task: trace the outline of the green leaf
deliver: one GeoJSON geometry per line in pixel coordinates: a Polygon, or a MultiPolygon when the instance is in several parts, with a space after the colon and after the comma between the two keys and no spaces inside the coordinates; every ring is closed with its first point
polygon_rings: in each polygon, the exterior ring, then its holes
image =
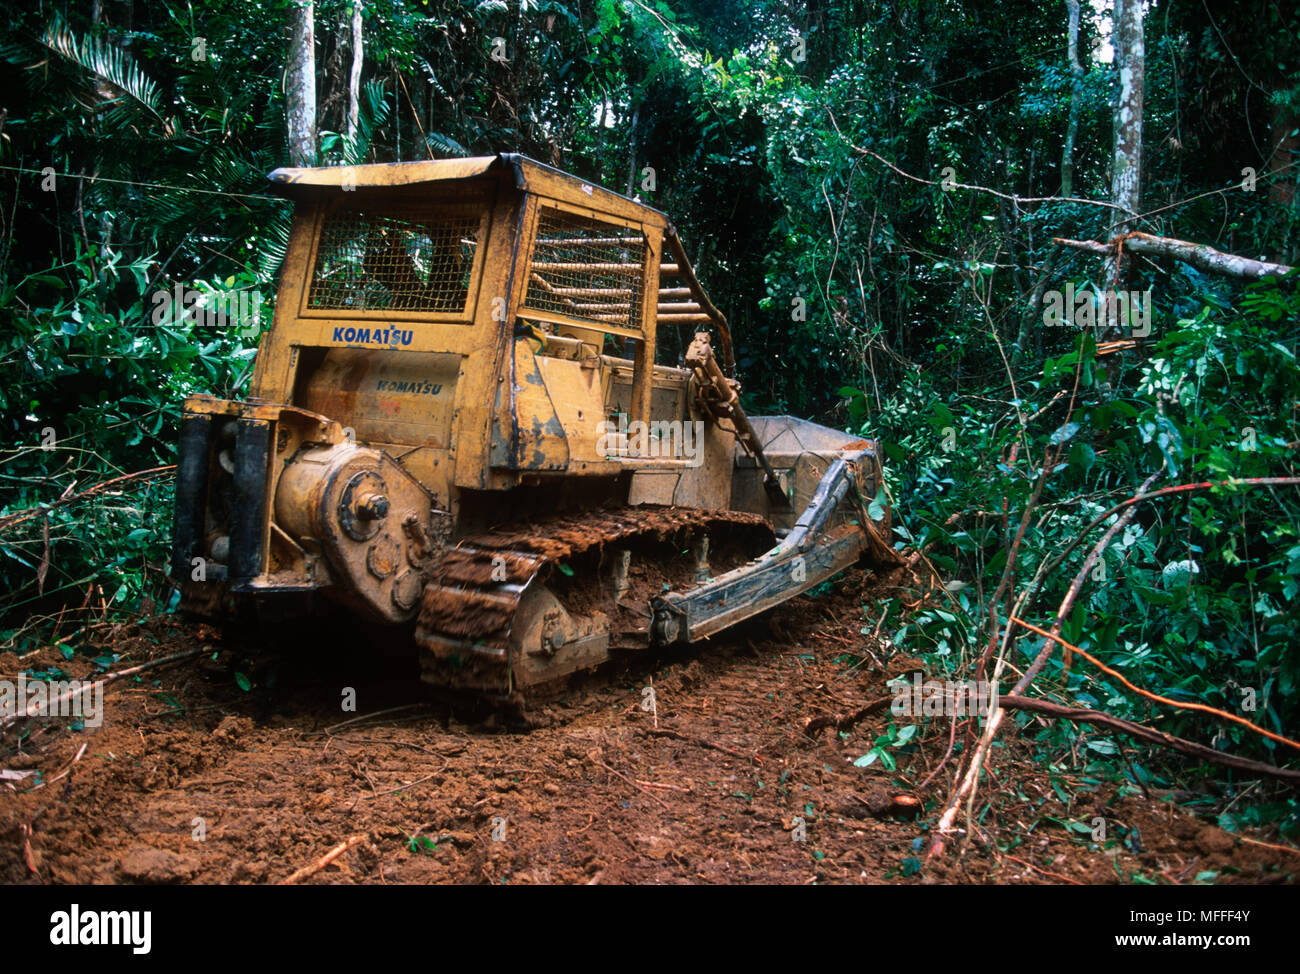
{"type": "Polygon", "coordinates": [[[868,514],[874,522],[881,522],[885,519],[888,509],[886,500],[886,496],[882,487],[878,492],[868,507],[868,514]]]}
{"type": "Polygon", "coordinates": [[[1076,441],[1072,446],[1069,455],[1070,465],[1078,472],[1085,473],[1093,467],[1096,461],[1096,451],[1089,445],[1076,441]]]}

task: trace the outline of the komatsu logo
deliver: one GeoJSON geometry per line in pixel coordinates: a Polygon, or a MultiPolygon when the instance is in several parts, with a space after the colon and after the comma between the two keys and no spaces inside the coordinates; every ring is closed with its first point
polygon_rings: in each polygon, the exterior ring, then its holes
{"type": "Polygon", "coordinates": [[[333,329],[333,341],[354,344],[368,344],[389,346],[410,345],[413,339],[413,330],[344,327],[340,326],[333,329]]]}
{"type": "Polygon", "coordinates": [[[436,396],[441,393],[443,385],[439,383],[430,383],[426,381],[398,381],[381,379],[377,381],[376,387],[377,391],[400,392],[436,396]]]}

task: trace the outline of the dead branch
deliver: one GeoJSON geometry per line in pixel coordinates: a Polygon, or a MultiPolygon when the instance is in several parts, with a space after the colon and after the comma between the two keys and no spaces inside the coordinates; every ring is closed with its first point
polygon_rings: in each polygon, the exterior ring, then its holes
{"type": "Polygon", "coordinates": [[[756,751],[748,754],[732,749],[708,740],[679,733],[671,730],[646,728],[641,731],[648,736],[669,738],[701,747],[718,751],[736,758],[763,763],[761,756],[756,751]]]}
{"type": "Polygon", "coordinates": [[[1287,265],[1225,253],[1207,245],[1135,231],[1118,236],[1107,243],[1053,237],[1054,242],[1065,247],[1104,257],[1120,257],[1124,249],[1143,255],[1175,258],[1203,271],[1252,280],[1270,276],[1283,276],[1295,269],[1287,265]]]}
{"type": "Polygon", "coordinates": [[[343,841],[322,856],[305,866],[297,870],[288,877],[281,881],[279,885],[292,885],[315,874],[328,865],[348,850],[368,839],[366,834],[356,834],[343,841]]]}
{"type": "Polygon", "coordinates": [[[1139,493],[1111,507],[1094,518],[1058,553],[1051,559],[1043,563],[1036,574],[1036,578],[1045,577],[1061,565],[1078,546],[1083,543],[1092,532],[1112,516],[1130,506],[1158,497],[1174,494],[1228,486],[1300,486],[1300,477],[1265,477],[1261,478],[1231,478],[1226,480],[1190,483],[1161,488],[1149,493],[1139,493]]]}
{"type": "MultiPolygon", "coordinates": [[[[1137,511],[1137,506],[1131,506],[1107,530],[1085,558],[1058,609],[1050,631],[1059,637],[1062,628],[1096,563],[1115,536],[1125,528],[1137,511]]],[[[1050,643],[1045,646],[1017,684],[1014,692],[1021,692],[1030,685],[1051,654],[1050,643]]],[[[1146,491],[1163,472],[1162,468],[1149,476],[1139,489],[1139,495],[1146,491]]],[[[1067,649],[1063,661],[1064,669],[1068,673],[1072,662],[1071,652],[1067,649]]]]}
{"type": "Polygon", "coordinates": [[[1183,754],[1251,773],[1274,778],[1300,785],[1300,771],[1282,768],[1244,758],[1189,741],[1130,721],[1099,712],[1057,704],[1042,700],[1014,695],[999,696],[999,707],[1008,710],[1018,710],[1042,714],[1046,716],[1104,727],[1152,744],[1169,748],[1183,754]]]}
{"type": "MultiPolygon", "coordinates": [[[[106,674],[91,682],[100,682],[105,685],[146,670],[203,654],[210,650],[211,646],[205,646],[153,660],[113,673],[106,674]]],[[[39,711],[32,711],[28,708],[21,713],[0,716],[0,730],[15,721],[27,717],[39,716],[39,711]]],[[[49,700],[45,706],[47,710],[54,709],[56,704],[72,700],[84,691],[79,688],[49,700]]]]}
{"type": "Polygon", "coordinates": [[[1059,644],[1069,652],[1077,653],[1109,676],[1121,683],[1124,687],[1146,699],[1179,709],[1201,712],[1235,723],[1272,740],[1300,751],[1300,743],[1260,727],[1244,718],[1211,706],[1192,702],[1178,701],[1145,690],[1135,685],[1118,672],[1102,663],[1095,657],[1052,632],[1047,632],[1012,615],[1008,620],[1059,644]]]}
{"type": "Polygon", "coordinates": [[[44,515],[56,508],[99,494],[111,487],[134,480],[146,480],[174,472],[177,467],[173,464],[130,473],[97,484],[74,494],[67,494],[48,505],[14,513],[0,519],[0,531],[4,531],[30,519],[44,515]]]}
{"type": "Polygon", "coordinates": [[[819,731],[829,727],[833,727],[841,731],[847,730],[866,717],[888,707],[894,698],[887,696],[869,702],[864,706],[849,714],[819,715],[809,718],[804,722],[803,733],[807,736],[813,736],[819,731]]]}

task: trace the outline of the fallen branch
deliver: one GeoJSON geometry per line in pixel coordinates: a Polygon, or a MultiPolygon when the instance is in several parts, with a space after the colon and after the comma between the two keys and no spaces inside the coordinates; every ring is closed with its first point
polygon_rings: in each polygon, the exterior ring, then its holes
{"type": "MultiPolygon", "coordinates": [[[[98,682],[105,685],[149,669],[201,655],[209,651],[211,647],[205,646],[149,661],[114,673],[106,674],[91,682],[98,682]]],[[[56,709],[56,705],[71,700],[85,692],[82,687],[46,701],[43,705],[37,702],[20,713],[0,716],[0,729],[20,719],[39,716],[42,707],[47,711],[56,709]]]]}
{"type": "Polygon", "coordinates": [[[1065,706],[1034,698],[1007,695],[998,698],[1000,709],[1034,712],[1052,717],[1109,728],[1146,742],[1169,748],[1183,754],[1251,773],[1274,778],[1300,785],[1300,771],[1286,769],[1244,758],[1189,741],[1118,717],[1090,710],[1065,706]]]}
{"type": "Polygon", "coordinates": [[[1053,237],[1053,242],[1069,248],[1104,257],[1120,257],[1125,248],[1134,253],[1178,259],[1202,271],[1247,279],[1258,279],[1268,276],[1284,276],[1295,269],[1284,264],[1249,258],[1223,252],[1207,245],[1135,231],[1118,236],[1107,243],[1053,237]]]}
{"type": "Polygon", "coordinates": [[[1131,691],[1149,700],[1179,709],[1201,712],[1235,723],[1279,743],[1300,751],[1300,743],[1260,727],[1244,718],[1211,706],[1192,702],[1178,701],[1145,690],[1133,684],[1117,671],[1100,662],[1097,658],[1053,633],[1045,631],[1014,616],[1010,616],[1009,621],[1023,627],[1060,645],[1069,652],[1078,654],[1131,691]]]}
{"type": "MultiPolygon", "coordinates": [[[[945,849],[947,835],[951,833],[953,825],[962,802],[968,796],[973,797],[973,792],[993,741],[1004,718],[1006,710],[999,699],[999,705],[989,718],[986,728],[977,745],[961,780],[940,817],[934,831],[935,835],[926,859],[933,859],[942,855],[945,849]]],[[[993,680],[997,679],[996,668],[993,680]]]]}
{"type": "Polygon", "coordinates": [[[841,731],[847,730],[865,718],[889,706],[895,697],[887,696],[872,701],[849,714],[819,715],[809,718],[804,722],[803,733],[808,736],[813,736],[819,731],[829,727],[833,727],[841,731]]]}
{"type": "MultiPolygon", "coordinates": [[[[1058,608],[1051,632],[1058,637],[1096,563],[1102,556],[1105,549],[1119,532],[1125,528],[1137,511],[1137,506],[1131,506],[1107,530],[1086,557],[1068,589],[1066,595],[1058,608]]],[[[1051,647],[1047,643],[1018,682],[1013,692],[1021,693],[1030,685],[1051,654],[1051,647]]],[[[1163,472],[1162,468],[1149,476],[1138,491],[1139,496],[1148,489],[1163,472]]],[[[1071,653],[1067,648],[1063,662],[1064,671],[1069,672],[1072,660],[1071,653]]]]}
{"type": "Polygon", "coordinates": [[[756,751],[748,754],[735,750],[702,738],[693,737],[665,729],[644,729],[643,733],[655,737],[665,737],[702,747],[715,750],[737,758],[763,763],[760,755],[756,751]]]}
{"type": "Polygon", "coordinates": [[[292,885],[315,874],[327,866],[345,852],[369,838],[364,834],[356,834],[345,840],[311,863],[297,870],[288,877],[281,881],[279,885],[292,885]]]}
{"type": "Polygon", "coordinates": [[[174,472],[176,468],[175,464],[130,473],[100,483],[74,494],[68,494],[48,505],[10,514],[0,519],[0,531],[6,530],[28,520],[45,515],[52,510],[98,494],[113,486],[135,480],[146,480],[174,472]]]}
{"type": "Polygon", "coordinates": [[[87,749],[89,742],[84,742],[74,756],[62,770],[53,777],[47,780],[43,780],[32,788],[31,791],[37,790],[41,788],[55,783],[67,775],[71,769],[82,757],[87,749]]]}
{"type": "MultiPolygon", "coordinates": [[[[1087,539],[1093,530],[1114,515],[1143,501],[1163,496],[1228,486],[1300,486],[1300,477],[1262,477],[1258,478],[1232,478],[1225,480],[1180,484],[1145,493],[1141,492],[1113,506],[1095,518],[1051,560],[1039,566],[1030,589],[1023,593],[1012,612],[1012,617],[1027,600],[1034,585],[1064,562],[1070,553],[1087,539]]],[[[994,738],[1004,718],[1004,710],[1000,706],[989,718],[974,755],[953,795],[941,816],[935,829],[935,837],[926,858],[935,858],[942,855],[962,800],[972,794],[994,738]]],[[[1032,667],[1014,690],[1023,691],[1035,674],[1032,667]]],[[[980,663],[980,672],[988,655],[987,649],[980,663]]],[[[1009,639],[1011,630],[1008,626],[1004,640],[1009,639]]],[[[1140,490],[1144,490],[1151,481],[1147,481],[1140,490]]]]}

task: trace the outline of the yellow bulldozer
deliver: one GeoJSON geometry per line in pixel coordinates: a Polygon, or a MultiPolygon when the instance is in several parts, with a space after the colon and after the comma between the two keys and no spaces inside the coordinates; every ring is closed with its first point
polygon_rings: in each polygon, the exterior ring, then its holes
{"type": "Polygon", "coordinates": [[[877,444],[790,416],[747,416],[740,403],[728,323],[702,289],[673,226],[662,212],[524,157],[504,154],[472,159],[275,170],[269,181],[296,205],[271,328],[260,339],[250,396],[241,402],[195,395],[184,402],[179,448],[172,564],[185,610],[219,620],[269,610],[279,617],[342,611],[408,636],[425,681],[456,692],[517,703],[620,655],[704,639],[783,602],[857,563],[894,564],[877,444]]]}

